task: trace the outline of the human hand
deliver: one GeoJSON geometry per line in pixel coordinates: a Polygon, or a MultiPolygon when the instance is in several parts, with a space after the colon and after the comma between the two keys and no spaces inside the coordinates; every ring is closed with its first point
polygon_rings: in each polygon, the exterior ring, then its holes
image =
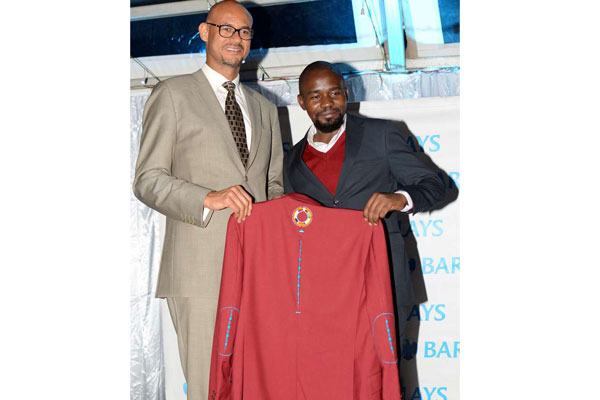
{"type": "Polygon", "coordinates": [[[209,192],[206,196],[204,202],[204,207],[214,210],[221,210],[225,208],[230,208],[233,212],[238,223],[243,221],[251,214],[252,208],[252,198],[241,186],[237,185],[222,190],[209,192]]]}
{"type": "Polygon", "coordinates": [[[379,219],[384,218],[387,213],[391,211],[400,211],[406,206],[407,202],[405,196],[399,193],[379,193],[377,192],[372,194],[367,202],[363,212],[364,219],[372,226],[378,223],[379,219]]]}

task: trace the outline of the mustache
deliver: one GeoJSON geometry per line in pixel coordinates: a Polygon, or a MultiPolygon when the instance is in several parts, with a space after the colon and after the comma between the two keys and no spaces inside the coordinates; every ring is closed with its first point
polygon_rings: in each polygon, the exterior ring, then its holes
{"type": "Polygon", "coordinates": [[[316,117],[320,117],[322,114],[332,112],[330,111],[335,111],[341,114],[342,113],[341,109],[336,107],[332,107],[332,108],[319,112],[315,114],[316,117]]]}

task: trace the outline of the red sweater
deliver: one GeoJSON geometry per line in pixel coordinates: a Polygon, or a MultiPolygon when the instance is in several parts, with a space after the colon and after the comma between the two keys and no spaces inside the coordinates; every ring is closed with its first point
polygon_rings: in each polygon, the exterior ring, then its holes
{"type": "Polygon", "coordinates": [[[319,152],[307,143],[302,156],[304,162],[315,175],[325,186],[332,196],[335,194],[338,181],[342,168],[345,152],[345,143],[346,139],[344,131],[331,149],[325,153],[319,152]]]}

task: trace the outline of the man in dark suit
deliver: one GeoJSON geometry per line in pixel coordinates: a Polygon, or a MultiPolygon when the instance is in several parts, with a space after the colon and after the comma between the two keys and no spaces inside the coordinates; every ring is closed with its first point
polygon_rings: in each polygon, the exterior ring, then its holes
{"type": "Polygon", "coordinates": [[[307,66],[300,76],[298,103],[307,112],[313,124],[305,136],[284,157],[284,188],[286,193],[298,192],[309,196],[326,206],[362,210],[366,223],[373,225],[383,218],[388,241],[388,254],[392,269],[397,311],[398,334],[402,339],[405,328],[408,307],[414,303],[414,297],[403,237],[400,228],[399,213],[427,211],[444,198],[445,186],[438,176],[418,159],[406,142],[407,132],[402,132],[393,122],[346,114],[348,92],[342,76],[332,64],[320,60],[307,66]]]}

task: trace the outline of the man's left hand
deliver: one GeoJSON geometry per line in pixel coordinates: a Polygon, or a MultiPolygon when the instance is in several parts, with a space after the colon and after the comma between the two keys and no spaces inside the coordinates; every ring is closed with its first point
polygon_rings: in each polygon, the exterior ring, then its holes
{"type": "Polygon", "coordinates": [[[387,213],[393,211],[400,211],[407,205],[407,201],[404,195],[397,193],[379,193],[377,192],[372,194],[367,203],[363,212],[364,219],[371,225],[376,225],[381,218],[384,218],[387,213]]]}

